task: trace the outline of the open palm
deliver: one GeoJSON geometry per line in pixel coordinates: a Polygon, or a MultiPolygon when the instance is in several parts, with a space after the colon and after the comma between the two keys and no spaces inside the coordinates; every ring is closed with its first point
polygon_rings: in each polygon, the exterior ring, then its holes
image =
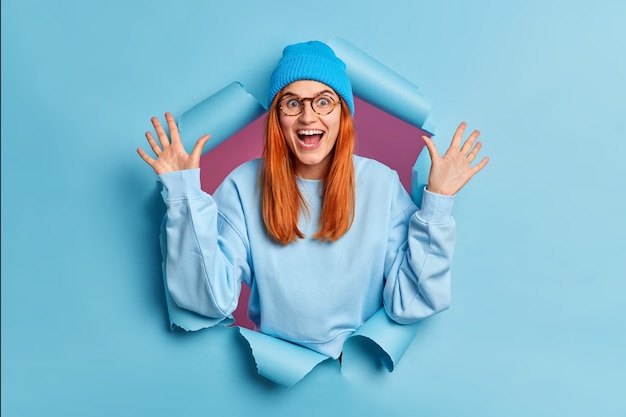
{"type": "Polygon", "coordinates": [[[423,137],[430,155],[432,162],[427,189],[432,192],[445,195],[455,195],[472,177],[486,166],[489,160],[489,157],[484,157],[478,164],[471,166],[482,146],[481,142],[475,142],[479,135],[479,131],[475,130],[461,146],[461,141],[467,124],[463,121],[456,130],[454,134],[450,147],[441,158],[434,143],[429,137],[423,137]]]}
{"type": "Polygon", "coordinates": [[[141,148],[137,149],[138,154],[147,164],[151,166],[158,175],[181,170],[193,169],[199,167],[202,150],[210,135],[202,136],[196,143],[191,153],[187,153],[181,141],[176,123],[171,113],[167,112],[165,116],[170,134],[171,140],[168,137],[165,131],[156,117],[152,117],[151,120],[157,135],[159,144],[154,138],[151,132],[146,132],[146,138],[157,159],[152,158],[141,148]]]}

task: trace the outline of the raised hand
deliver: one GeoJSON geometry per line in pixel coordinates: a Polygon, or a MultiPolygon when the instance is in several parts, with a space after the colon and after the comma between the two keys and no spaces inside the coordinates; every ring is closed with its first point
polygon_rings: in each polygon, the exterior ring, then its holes
{"type": "Polygon", "coordinates": [[[200,158],[203,148],[210,136],[206,135],[199,138],[190,154],[187,153],[181,141],[176,123],[171,113],[167,112],[165,116],[171,138],[171,141],[156,117],[152,117],[151,121],[158,137],[159,143],[157,143],[150,131],[145,133],[146,138],[157,159],[152,158],[142,149],[138,147],[137,152],[144,161],[153,168],[155,172],[159,175],[170,172],[198,168],[200,163],[200,158]]]}
{"type": "Polygon", "coordinates": [[[461,145],[461,141],[466,127],[466,123],[462,122],[454,133],[450,147],[441,158],[434,143],[429,137],[423,137],[430,155],[432,161],[427,190],[436,193],[446,195],[454,195],[477,173],[485,167],[489,161],[489,157],[484,157],[478,164],[471,166],[482,146],[481,142],[475,142],[480,133],[476,130],[472,132],[468,139],[461,145]]]}

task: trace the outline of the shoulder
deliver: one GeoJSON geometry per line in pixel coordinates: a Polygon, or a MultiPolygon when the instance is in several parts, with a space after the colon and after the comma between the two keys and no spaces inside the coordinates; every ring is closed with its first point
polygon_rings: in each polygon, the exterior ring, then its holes
{"type": "Polygon", "coordinates": [[[249,187],[255,188],[258,183],[258,174],[260,159],[255,159],[243,163],[232,170],[226,177],[218,188],[231,187],[239,188],[242,187],[246,188],[249,187]]]}
{"type": "Polygon", "coordinates": [[[261,159],[255,159],[243,163],[234,169],[226,178],[226,180],[236,181],[241,180],[248,181],[251,177],[258,178],[258,171],[261,159]]]}
{"type": "Polygon", "coordinates": [[[368,206],[375,205],[383,205],[393,212],[402,211],[408,209],[414,210],[414,204],[407,191],[402,184],[398,174],[395,170],[380,162],[372,159],[359,156],[354,156],[354,160],[357,191],[357,197],[366,201],[368,206]]]}
{"type": "Polygon", "coordinates": [[[355,169],[355,173],[357,177],[361,177],[381,179],[390,179],[398,178],[397,172],[386,165],[376,160],[356,155],[354,155],[353,158],[355,169]]]}
{"type": "Polygon", "coordinates": [[[240,199],[244,196],[254,196],[258,188],[258,172],[260,161],[259,159],[253,159],[238,166],[229,173],[214,193],[214,197],[220,201],[231,200],[237,195],[240,199]]]}

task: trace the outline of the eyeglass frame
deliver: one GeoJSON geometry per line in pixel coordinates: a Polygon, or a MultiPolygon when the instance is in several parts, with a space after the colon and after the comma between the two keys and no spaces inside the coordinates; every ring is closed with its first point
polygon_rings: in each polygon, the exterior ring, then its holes
{"type": "Polygon", "coordinates": [[[328,95],[324,92],[322,92],[313,97],[305,97],[303,98],[296,95],[287,94],[281,98],[278,102],[278,107],[283,115],[290,117],[298,116],[302,114],[304,110],[304,105],[305,101],[309,101],[311,108],[313,112],[320,116],[324,116],[328,115],[333,112],[337,105],[341,103],[341,99],[340,98],[336,100],[328,95]],[[323,97],[327,98],[332,101],[333,105],[332,109],[327,113],[321,113],[317,112],[313,106],[314,100],[319,97],[323,97]],[[301,109],[299,113],[293,114],[288,114],[283,110],[282,103],[287,98],[294,99],[299,101],[301,105],[301,109]]]}

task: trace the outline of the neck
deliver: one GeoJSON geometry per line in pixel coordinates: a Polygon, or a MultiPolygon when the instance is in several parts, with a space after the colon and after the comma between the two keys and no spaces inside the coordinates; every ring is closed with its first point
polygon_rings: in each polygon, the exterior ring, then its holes
{"type": "Polygon", "coordinates": [[[301,164],[297,164],[295,168],[295,172],[297,177],[304,179],[311,180],[320,180],[325,179],[329,169],[329,164],[327,161],[326,163],[313,166],[309,165],[301,164]]]}

